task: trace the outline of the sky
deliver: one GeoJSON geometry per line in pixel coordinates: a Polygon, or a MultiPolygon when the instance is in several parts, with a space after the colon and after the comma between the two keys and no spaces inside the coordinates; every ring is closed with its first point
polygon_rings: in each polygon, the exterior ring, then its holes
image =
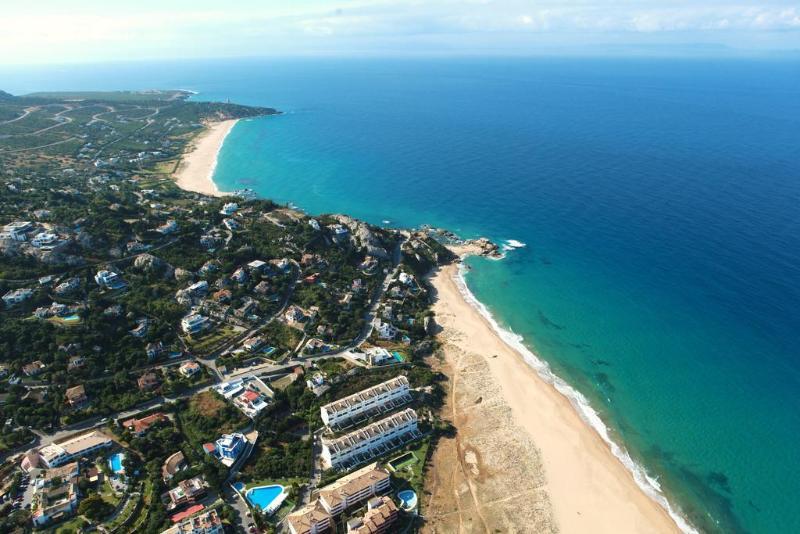
{"type": "Polygon", "coordinates": [[[656,54],[767,54],[800,52],[800,0],[456,0],[70,0],[3,0],[0,21],[0,64],[64,63],[154,59],[271,56],[535,55],[656,54]]]}

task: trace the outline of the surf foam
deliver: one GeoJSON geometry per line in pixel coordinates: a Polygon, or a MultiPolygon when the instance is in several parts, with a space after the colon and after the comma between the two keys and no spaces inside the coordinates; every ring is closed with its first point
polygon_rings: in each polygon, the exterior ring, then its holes
{"type": "Polygon", "coordinates": [[[467,285],[465,275],[467,271],[463,263],[460,263],[457,275],[454,279],[464,299],[486,319],[493,329],[505,343],[521,355],[524,361],[535,370],[544,381],[552,385],[560,393],[566,397],[582,419],[593,429],[610,448],[613,454],[633,476],[636,483],[644,493],[662,507],[674,521],[680,530],[686,534],[700,534],[697,530],[681,515],[673,507],[661,491],[661,487],[657,480],[648,475],[644,467],[634,461],[626,449],[611,439],[608,428],[603,422],[596,410],[592,408],[585,396],[573,388],[562,379],[553,373],[548,364],[533,353],[523,342],[522,336],[500,326],[489,309],[475,297],[467,285]]]}

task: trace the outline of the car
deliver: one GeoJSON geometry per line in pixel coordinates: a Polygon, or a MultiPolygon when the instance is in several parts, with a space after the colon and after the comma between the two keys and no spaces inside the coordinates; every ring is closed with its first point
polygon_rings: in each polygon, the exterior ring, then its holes
{"type": "Polygon", "coordinates": [[[107,417],[103,417],[99,422],[100,424],[104,424],[108,422],[109,420],[109,418],[107,417]]]}

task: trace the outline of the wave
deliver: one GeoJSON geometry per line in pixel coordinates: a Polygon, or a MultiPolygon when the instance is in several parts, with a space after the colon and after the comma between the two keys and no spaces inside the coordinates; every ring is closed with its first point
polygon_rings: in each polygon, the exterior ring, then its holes
{"type": "Polygon", "coordinates": [[[475,297],[467,285],[465,276],[466,270],[465,264],[461,262],[455,282],[464,299],[486,319],[492,328],[505,343],[521,355],[524,361],[546,382],[550,384],[560,393],[566,397],[582,419],[593,429],[610,448],[613,454],[633,476],[636,483],[648,497],[665,509],[681,531],[687,534],[700,534],[697,530],[672,506],[662,492],[660,485],[656,479],[648,475],[644,467],[634,461],[626,449],[611,439],[608,428],[585,396],[573,388],[550,370],[550,365],[538,357],[524,344],[522,336],[500,326],[489,309],[475,297]]]}
{"type": "Polygon", "coordinates": [[[504,242],[502,246],[502,251],[509,251],[528,246],[524,243],[513,239],[509,239],[504,242]]]}

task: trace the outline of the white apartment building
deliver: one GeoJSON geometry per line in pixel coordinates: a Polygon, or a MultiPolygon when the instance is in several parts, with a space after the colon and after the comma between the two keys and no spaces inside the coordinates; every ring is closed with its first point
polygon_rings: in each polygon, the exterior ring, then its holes
{"type": "Polygon", "coordinates": [[[387,452],[420,435],[417,429],[418,417],[414,409],[409,408],[337,438],[322,440],[322,460],[324,468],[336,468],[349,467],[371,459],[378,453],[387,452]]]}
{"type": "Polygon", "coordinates": [[[326,425],[334,427],[365,414],[388,406],[397,405],[410,401],[409,386],[408,378],[401,375],[377,385],[322,406],[321,411],[321,418],[326,425]]]}
{"type": "Polygon", "coordinates": [[[48,468],[57,467],[74,460],[84,457],[91,457],[96,451],[112,446],[112,440],[99,432],[94,431],[89,433],[81,435],[60,443],[54,443],[41,448],[39,451],[39,456],[43,464],[48,468]]]}

